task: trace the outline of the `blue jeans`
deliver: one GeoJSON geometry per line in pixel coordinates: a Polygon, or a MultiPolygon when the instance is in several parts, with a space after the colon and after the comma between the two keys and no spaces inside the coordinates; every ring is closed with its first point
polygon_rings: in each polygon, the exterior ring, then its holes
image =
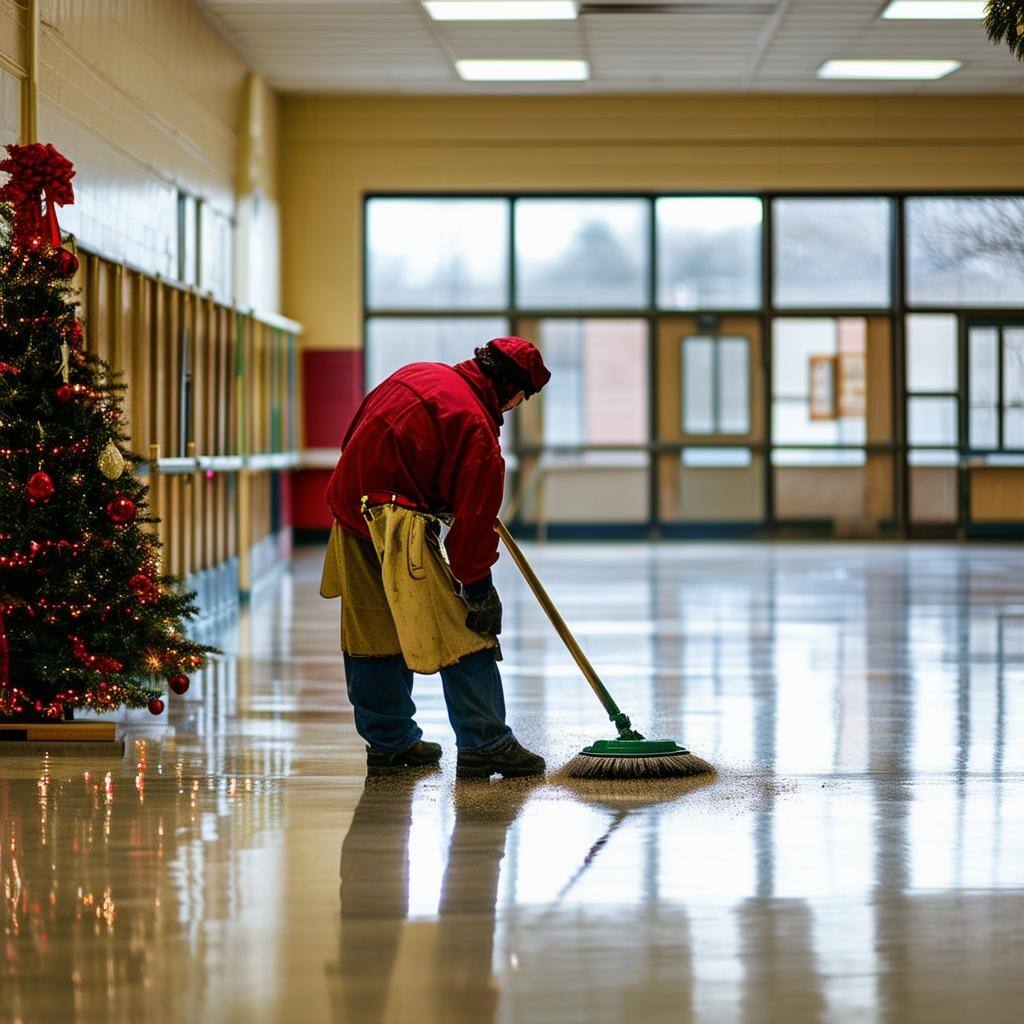
{"type": "MultiPolygon", "coordinates": [[[[413,672],[407,668],[401,655],[382,657],[359,657],[344,653],[348,695],[354,708],[357,731],[371,748],[386,751],[403,750],[422,738],[422,732],[413,719],[416,709],[412,698],[413,672]]],[[[505,705],[501,678],[492,648],[467,655],[455,664],[441,669],[440,674],[449,717],[459,750],[491,751],[514,736],[505,722],[505,705]]]]}

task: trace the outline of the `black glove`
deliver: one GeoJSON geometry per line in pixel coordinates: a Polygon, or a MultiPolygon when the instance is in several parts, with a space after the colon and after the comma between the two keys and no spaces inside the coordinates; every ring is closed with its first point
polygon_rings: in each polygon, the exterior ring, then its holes
{"type": "Polygon", "coordinates": [[[475,632],[495,637],[500,634],[502,623],[502,606],[497,592],[489,578],[484,581],[463,588],[463,597],[468,607],[466,627],[475,632]]]}

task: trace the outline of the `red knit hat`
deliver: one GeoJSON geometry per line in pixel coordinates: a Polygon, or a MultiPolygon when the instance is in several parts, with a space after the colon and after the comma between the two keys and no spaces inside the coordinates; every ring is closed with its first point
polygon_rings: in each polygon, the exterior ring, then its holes
{"type": "Polygon", "coordinates": [[[489,342],[487,347],[492,348],[508,359],[523,371],[529,381],[528,394],[536,394],[550,380],[551,374],[545,365],[540,352],[531,342],[519,337],[512,336],[493,339],[489,342]]]}

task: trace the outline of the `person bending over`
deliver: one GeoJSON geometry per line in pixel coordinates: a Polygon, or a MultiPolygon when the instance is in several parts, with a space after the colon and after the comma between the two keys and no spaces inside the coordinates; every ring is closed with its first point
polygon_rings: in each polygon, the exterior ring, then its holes
{"type": "Polygon", "coordinates": [[[354,708],[356,729],[367,744],[367,767],[372,772],[438,763],[441,745],[424,741],[414,720],[413,673],[440,673],[449,717],[457,741],[457,777],[521,776],[543,773],[545,760],[521,746],[506,723],[502,683],[497,664],[503,610],[490,573],[499,547],[495,524],[503,495],[504,469],[498,438],[504,415],[545,386],[551,376],[535,346],[521,338],[505,336],[476,349],[474,358],[454,365],[420,362],[400,368],[365,397],[349,428],[325,495],[334,517],[321,586],[323,597],[342,597],[341,638],[349,698],[354,708]],[[451,526],[441,547],[440,524],[451,526]]]}

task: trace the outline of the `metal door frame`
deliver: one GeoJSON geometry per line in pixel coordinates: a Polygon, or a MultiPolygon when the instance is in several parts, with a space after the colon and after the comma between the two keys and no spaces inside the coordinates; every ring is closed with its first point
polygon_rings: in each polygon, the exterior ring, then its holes
{"type": "Polygon", "coordinates": [[[988,456],[1006,456],[1019,458],[1024,472],[1024,449],[1009,449],[1005,448],[1004,401],[1005,356],[1004,331],[1007,327],[1024,329],[1024,317],[1021,313],[997,311],[984,312],[973,311],[959,315],[959,369],[960,373],[959,404],[958,513],[957,532],[960,539],[983,536],[991,537],[1024,535],[1024,519],[1018,524],[1013,522],[985,524],[974,522],[971,517],[971,478],[973,469],[985,467],[988,456]],[[973,448],[970,436],[970,331],[975,328],[994,328],[997,333],[997,378],[996,383],[997,447],[993,449],[973,448]]]}

